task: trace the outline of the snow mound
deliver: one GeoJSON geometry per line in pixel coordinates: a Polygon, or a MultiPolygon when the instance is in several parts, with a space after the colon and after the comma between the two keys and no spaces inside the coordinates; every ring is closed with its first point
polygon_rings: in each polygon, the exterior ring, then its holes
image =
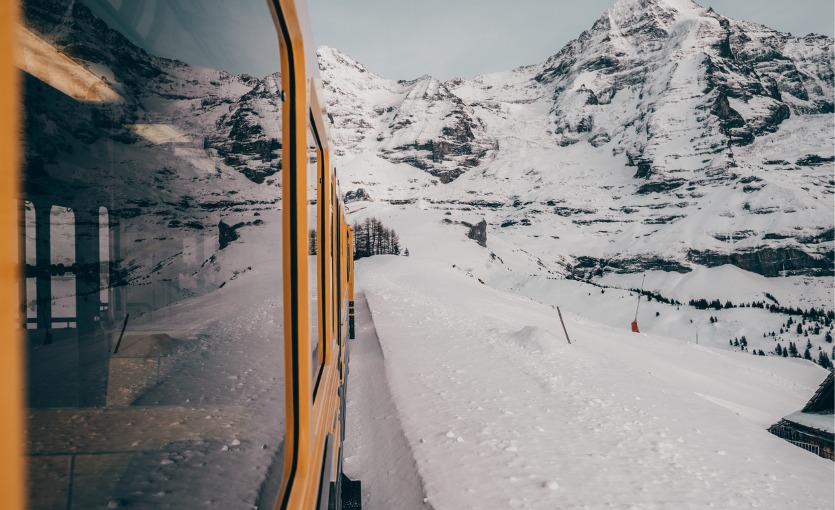
{"type": "Polygon", "coordinates": [[[535,326],[525,326],[519,330],[509,334],[508,338],[510,342],[526,350],[537,352],[543,352],[552,353],[556,351],[556,345],[559,340],[557,335],[546,329],[535,326]]]}

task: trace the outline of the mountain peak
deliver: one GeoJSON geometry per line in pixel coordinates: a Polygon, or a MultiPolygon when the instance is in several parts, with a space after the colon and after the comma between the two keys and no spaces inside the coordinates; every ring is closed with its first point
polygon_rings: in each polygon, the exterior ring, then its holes
{"type": "Polygon", "coordinates": [[[362,74],[367,74],[376,77],[379,76],[370,71],[363,65],[345,53],[337,49],[323,45],[317,49],[317,54],[320,70],[323,71],[337,67],[350,70],[362,74]]]}
{"type": "Polygon", "coordinates": [[[614,4],[613,8],[623,9],[621,8],[639,9],[644,10],[651,7],[671,8],[680,11],[687,11],[695,9],[703,9],[699,4],[692,0],[619,0],[614,4]]]}

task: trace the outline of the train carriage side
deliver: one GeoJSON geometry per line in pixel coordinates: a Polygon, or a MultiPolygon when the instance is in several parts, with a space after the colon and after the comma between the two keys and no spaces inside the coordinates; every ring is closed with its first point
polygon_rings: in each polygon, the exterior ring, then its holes
{"type": "MultiPolygon", "coordinates": [[[[341,508],[349,301],[353,292],[352,240],[330,155],[324,100],[304,1],[276,0],[238,5],[219,0],[115,3],[104,0],[26,0],[3,3],[0,55],[7,72],[2,73],[4,183],[2,189],[0,273],[3,295],[0,325],[7,341],[2,346],[2,431],[10,444],[0,459],[2,496],[6,508],[191,507],[209,502],[224,507],[341,508]]],[[[356,493],[347,505],[358,508],[356,493]]]]}

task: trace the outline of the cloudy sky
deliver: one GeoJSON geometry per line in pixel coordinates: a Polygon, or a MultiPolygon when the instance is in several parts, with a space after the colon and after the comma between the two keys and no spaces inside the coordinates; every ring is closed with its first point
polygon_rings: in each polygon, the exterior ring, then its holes
{"type": "MultiPolygon", "coordinates": [[[[445,80],[458,76],[466,78],[543,61],[590,26],[615,0],[386,0],[308,0],[316,44],[332,46],[348,54],[376,73],[390,79],[411,79],[426,74],[445,80]]],[[[832,36],[835,23],[833,0],[702,0],[698,3],[731,18],[757,22],[794,35],[804,35],[811,32],[832,36]]]]}

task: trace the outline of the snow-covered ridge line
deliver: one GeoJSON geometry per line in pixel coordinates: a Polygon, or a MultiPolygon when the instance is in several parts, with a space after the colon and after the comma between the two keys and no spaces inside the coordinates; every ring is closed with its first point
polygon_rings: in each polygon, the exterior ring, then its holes
{"type": "Polygon", "coordinates": [[[380,183],[366,190],[377,200],[418,200],[454,211],[479,210],[494,233],[530,248],[544,259],[558,252],[582,278],[601,272],[634,272],[665,268],[679,271],[730,264],[763,275],[833,275],[835,244],[832,233],[835,152],[832,38],[818,36],[794,37],[754,23],[734,20],[690,1],[622,0],[603,14],[593,26],[541,64],[464,80],[458,78],[442,84],[428,76],[396,83],[372,74],[334,49],[324,49],[320,56],[339,148],[336,162],[357,188],[367,181],[380,183]],[[369,175],[367,167],[351,167],[359,154],[375,154],[389,162],[409,164],[436,177],[426,188],[395,188],[386,173],[369,175]]]}

